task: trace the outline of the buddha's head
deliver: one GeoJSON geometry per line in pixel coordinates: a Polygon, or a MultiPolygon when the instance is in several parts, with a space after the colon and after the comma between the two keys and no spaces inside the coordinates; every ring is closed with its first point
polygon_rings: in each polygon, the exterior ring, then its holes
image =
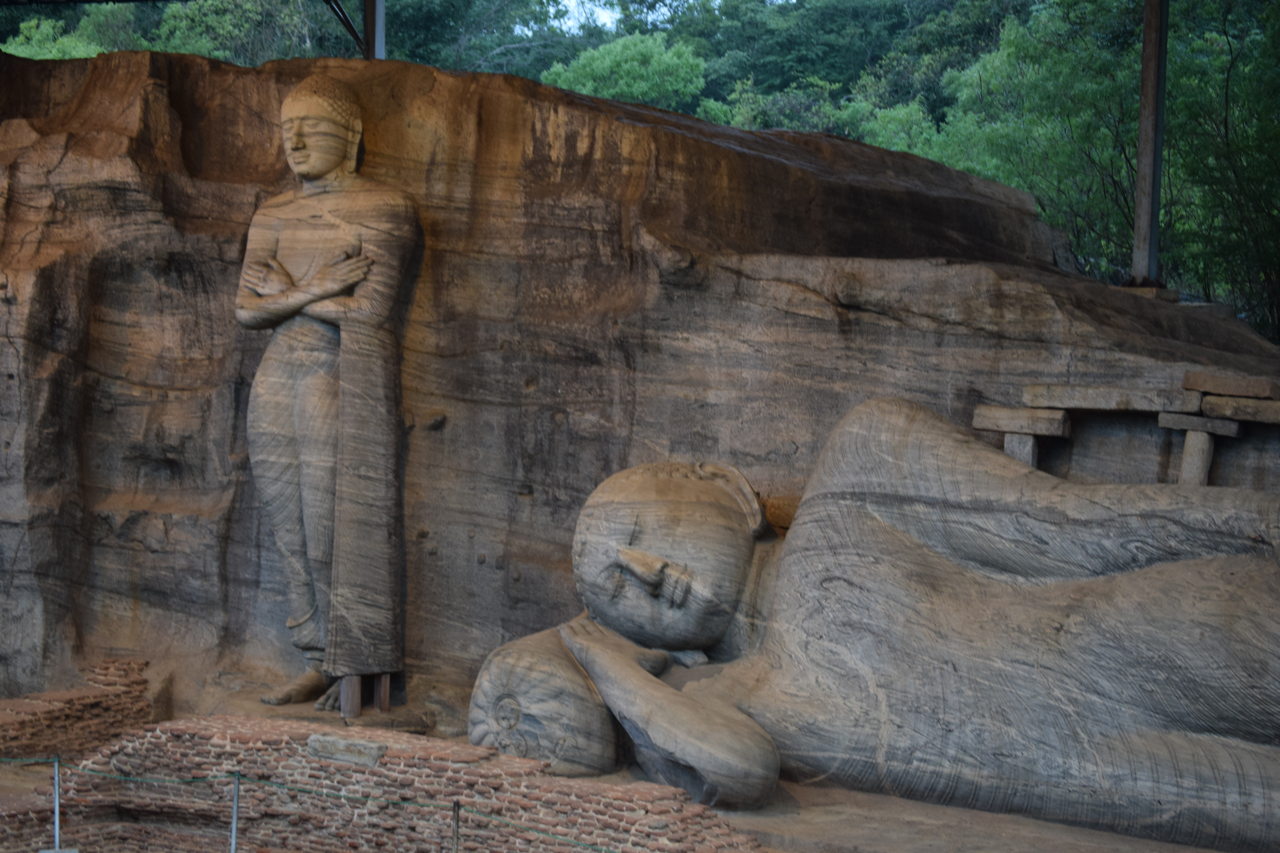
{"type": "Polygon", "coordinates": [[[573,567],[578,590],[592,618],[643,646],[675,650],[709,648],[723,636],[736,610],[751,563],[755,537],[763,523],[757,497],[741,473],[727,465],[660,463],[629,468],[608,478],[589,496],[578,518],[573,545],[573,567]]]}
{"type": "Polygon", "coordinates": [[[320,181],[355,174],[362,124],[359,104],[352,89],[344,83],[322,75],[313,75],[300,82],[284,100],[281,109],[281,121],[286,159],[293,172],[305,182],[320,181]]]}

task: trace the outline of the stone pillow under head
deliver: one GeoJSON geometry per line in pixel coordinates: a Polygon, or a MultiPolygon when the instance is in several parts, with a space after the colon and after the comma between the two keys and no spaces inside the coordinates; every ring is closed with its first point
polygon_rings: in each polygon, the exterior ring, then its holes
{"type": "Polygon", "coordinates": [[[468,723],[469,739],[473,744],[491,746],[506,754],[549,761],[551,774],[567,776],[598,775],[616,770],[618,741],[615,721],[596,690],[562,642],[558,630],[553,628],[503,645],[488,656],[476,680],[471,699],[468,723]]]}

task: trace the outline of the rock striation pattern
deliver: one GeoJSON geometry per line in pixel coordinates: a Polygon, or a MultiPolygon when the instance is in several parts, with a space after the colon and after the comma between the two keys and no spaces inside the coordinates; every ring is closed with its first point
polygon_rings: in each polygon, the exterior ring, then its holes
{"type": "MultiPolygon", "coordinates": [[[[436,851],[453,844],[452,803],[460,803],[460,849],[552,851],[584,849],[637,853],[665,850],[716,851],[761,849],[757,841],[733,830],[711,809],[691,803],[680,790],[643,782],[621,784],[547,777],[543,762],[496,755],[495,750],[366,728],[354,740],[381,753],[372,764],[312,749],[319,732],[333,742],[335,729],[301,723],[215,717],[170,723],[121,737],[67,773],[63,841],[85,849],[202,851],[227,841],[231,804],[230,772],[242,773],[238,843],[256,850],[284,849],[314,853],[348,850],[436,851]],[[210,782],[179,785],[121,781],[118,777],[188,780],[206,778],[210,782]]],[[[0,819],[0,852],[31,850],[29,826],[47,830],[48,813],[25,801],[0,819]]]]}
{"type": "MultiPolygon", "coordinates": [[[[1026,195],[920,159],[829,137],[718,128],[678,115],[581,97],[510,77],[452,74],[404,64],[330,60],[281,62],[246,70],[195,57],[131,53],[47,64],[0,56],[0,382],[0,694],[15,695],[64,683],[78,655],[139,653],[174,669],[177,707],[193,703],[213,667],[296,667],[286,633],[283,576],[247,465],[244,408],[268,333],[239,328],[232,317],[237,278],[252,211],[289,185],[276,118],[285,92],[317,69],[356,85],[365,117],[365,175],[409,192],[422,214],[425,246],[414,299],[406,310],[401,372],[406,556],[406,667],[412,677],[469,684],[489,650],[575,614],[568,553],[575,513],[592,487],[614,471],[648,461],[718,459],[740,468],[762,495],[771,524],[787,527],[823,438],[846,409],[872,395],[902,396],[965,424],[978,404],[1019,406],[1024,384],[1130,385],[1138,390],[1176,389],[1193,368],[1275,380],[1278,351],[1234,321],[1085,281],[1059,269],[1066,253],[1026,195]]],[[[1147,412],[1073,412],[1071,437],[1040,440],[1040,467],[1080,481],[1164,482],[1177,478],[1182,441],[1147,412]]],[[[1215,449],[1211,483],[1280,489],[1280,426],[1256,423],[1215,449]]]]}

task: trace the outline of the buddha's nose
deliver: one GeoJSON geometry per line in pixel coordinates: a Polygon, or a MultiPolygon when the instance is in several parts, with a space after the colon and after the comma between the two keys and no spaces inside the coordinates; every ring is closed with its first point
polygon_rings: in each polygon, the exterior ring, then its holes
{"type": "Polygon", "coordinates": [[[298,150],[304,147],[303,133],[300,128],[296,128],[288,133],[288,143],[291,150],[298,150]]]}
{"type": "Polygon", "coordinates": [[[651,594],[657,595],[661,588],[665,571],[668,562],[662,558],[644,551],[620,546],[618,550],[618,562],[650,590],[651,594]]]}

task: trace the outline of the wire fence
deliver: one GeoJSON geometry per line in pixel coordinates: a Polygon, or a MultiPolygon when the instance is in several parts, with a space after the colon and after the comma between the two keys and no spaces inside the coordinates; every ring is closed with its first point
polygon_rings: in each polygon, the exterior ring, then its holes
{"type": "Polygon", "coordinates": [[[75,774],[136,784],[181,786],[225,782],[230,786],[230,813],[228,817],[228,851],[237,853],[240,818],[240,795],[242,786],[259,786],[301,794],[368,804],[375,803],[389,806],[414,807],[451,812],[452,832],[450,845],[441,847],[442,852],[457,853],[462,849],[462,815],[467,815],[510,828],[537,835],[551,841],[594,853],[619,853],[616,849],[585,842],[486,812],[455,800],[449,803],[346,794],[250,777],[237,772],[189,778],[169,778],[129,776],[65,765],[59,756],[28,758],[0,758],[0,763],[31,765],[51,764],[53,768],[52,781],[53,851],[61,851],[62,778],[64,774],[75,774]]]}

